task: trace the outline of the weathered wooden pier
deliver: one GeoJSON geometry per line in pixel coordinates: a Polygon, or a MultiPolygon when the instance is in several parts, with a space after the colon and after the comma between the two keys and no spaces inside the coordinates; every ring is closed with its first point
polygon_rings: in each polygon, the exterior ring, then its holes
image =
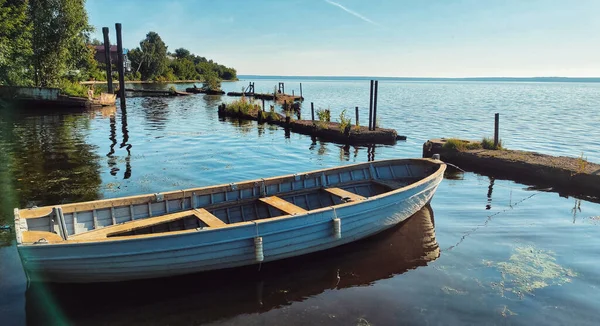
{"type": "Polygon", "coordinates": [[[152,96],[161,97],[182,96],[186,96],[193,95],[192,93],[179,91],[167,90],[153,90],[141,89],[125,88],[125,92],[130,93],[130,97],[137,97],[141,96],[146,97],[152,96]]]}
{"type": "Polygon", "coordinates": [[[395,130],[391,129],[378,128],[370,131],[368,127],[347,125],[343,126],[337,122],[314,120],[292,120],[293,114],[289,113],[285,115],[272,111],[268,112],[262,110],[258,108],[244,112],[228,109],[227,104],[221,104],[218,109],[219,116],[258,121],[260,123],[267,123],[284,127],[290,131],[322,138],[324,140],[344,144],[355,145],[378,144],[386,144],[390,145],[394,144],[400,139],[395,130]]]}

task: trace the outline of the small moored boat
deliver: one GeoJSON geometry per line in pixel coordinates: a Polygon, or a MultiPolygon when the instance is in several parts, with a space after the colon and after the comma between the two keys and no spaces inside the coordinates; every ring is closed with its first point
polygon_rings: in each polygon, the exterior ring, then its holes
{"type": "Polygon", "coordinates": [[[376,234],[405,220],[429,202],[442,179],[446,166],[442,161],[427,159],[401,159],[377,161],[272,178],[170,192],[26,209],[15,209],[15,223],[18,250],[28,278],[33,281],[66,282],[107,282],[160,277],[242,266],[297,256],[334,247],[376,234]]]}

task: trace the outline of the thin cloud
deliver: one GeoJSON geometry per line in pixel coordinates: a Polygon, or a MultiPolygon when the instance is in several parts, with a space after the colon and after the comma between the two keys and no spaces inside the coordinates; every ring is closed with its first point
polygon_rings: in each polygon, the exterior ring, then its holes
{"type": "Polygon", "coordinates": [[[339,8],[348,13],[364,21],[377,26],[382,27],[381,25],[358,13],[336,2],[328,0],[323,0],[327,3],[334,6],[339,8]]]}

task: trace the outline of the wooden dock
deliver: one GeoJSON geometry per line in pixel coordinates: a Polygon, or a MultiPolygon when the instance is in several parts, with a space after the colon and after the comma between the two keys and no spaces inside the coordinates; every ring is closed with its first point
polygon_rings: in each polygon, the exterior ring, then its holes
{"type": "Polygon", "coordinates": [[[179,91],[165,90],[153,90],[141,89],[125,88],[125,92],[132,93],[133,96],[128,96],[130,97],[134,97],[139,96],[148,97],[150,96],[159,97],[186,96],[193,95],[192,93],[179,91]]]}
{"type": "Polygon", "coordinates": [[[244,96],[248,97],[252,97],[256,99],[262,99],[271,101],[276,100],[281,100],[285,99],[289,102],[299,101],[303,101],[304,97],[287,94],[256,93],[246,92],[228,92],[226,96],[239,97],[244,96]]]}
{"type": "Polygon", "coordinates": [[[292,120],[291,118],[275,112],[264,112],[259,110],[255,110],[247,113],[228,111],[226,103],[219,106],[219,116],[226,117],[231,117],[250,120],[254,120],[260,123],[267,123],[281,126],[293,132],[318,137],[326,141],[344,144],[355,145],[382,144],[393,145],[399,140],[405,140],[406,136],[399,136],[396,131],[392,129],[378,128],[371,130],[365,126],[347,126],[343,132],[338,122],[323,122],[316,120],[292,120]]]}

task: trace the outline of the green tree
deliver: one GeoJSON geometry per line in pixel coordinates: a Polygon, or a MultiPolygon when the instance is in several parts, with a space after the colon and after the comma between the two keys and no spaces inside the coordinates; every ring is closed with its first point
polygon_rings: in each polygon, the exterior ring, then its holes
{"type": "Polygon", "coordinates": [[[0,85],[27,85],[31,84],[31,71],[30,62],[32,53],[31,42],[31,26],[27,14],[27,1],[23,0],[0,0],[0,85]]]}
{"type": "Polygon", "coordinates": [[[162,75],[166,70],[168,65],[167,52],[167,47],[160,37],[156,32],[149,32],[146,36],[146,38],[140,42],[140,49],[142,56],[139,67],[139,70],[144,80],[148,80],[162,75]]]}
{"type": "Polygon", "coordinates": [[[32,24],[32,35],[34,78],[35,85],[45,87],[59,86],[61,79],[70,71],[84,68],[84,62],[90,50],[86,45],[89,40],[89,33],[94,30],[88,23],[87,14],[84,6],[85,0],[36,0],[29,2],[28,14],[32,24]]]}

